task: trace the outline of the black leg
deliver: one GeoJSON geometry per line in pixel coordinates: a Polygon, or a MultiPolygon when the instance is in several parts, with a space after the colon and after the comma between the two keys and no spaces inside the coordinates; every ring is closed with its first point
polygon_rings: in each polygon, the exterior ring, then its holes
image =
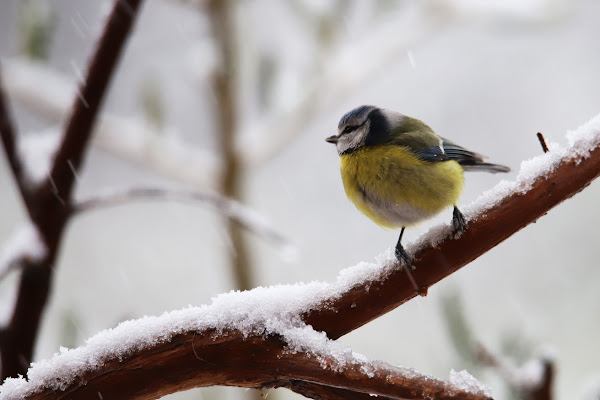
{"type": "Polygon", "coordinates": [[[415,280],[410,270],[412,261],[404,249],[401,242],[405,228],[404,226],[401,230],[397,244],[395,250],[395,257],[402,265],[402,261],[404,261],[404,269],[410,282],[414,288],[415,292],[424,297],[427,293],[427,288],[420,289],[415,280]]]}
{"type": "Polygon", "coordinates": [[[463,234],[467,226],[467,224],[464,216],[456,206],[454,206],[452,223],[453,229],[453,234],[455,235],[459,233],[463,234]]]}
{"type": "Polygon", "coordinates": [[[406,227],[402,227],[396,246],[395,251],[395,256],[398,261],[404,261],[406,265],[410,265],[411,264],[411,260],[407,253],[405,251],[401,243],[401,242],[405,228],[406,227]]]}

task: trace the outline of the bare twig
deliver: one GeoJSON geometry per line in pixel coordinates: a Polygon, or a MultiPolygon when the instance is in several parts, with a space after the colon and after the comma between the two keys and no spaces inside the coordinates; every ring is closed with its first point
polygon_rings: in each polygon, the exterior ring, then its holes
{"type": "Polygon", "coordinates": [[[537,137],[540,143],[544,153],[547,153],[549,150],[545,141],[544,137],[541,132],[537,132],[537,137]]]}
{"type": "MultiPolygon", "coordinates": [[[[233,18],[235,3],[221,0],[210,0],[207,6],[208,14],[213,35],[220,58],[221,64],[219,69],[214,72],[212,83],[217,101],[215,113],[218,121],[218,137],[222,161],[221,179],[219,189],[226,198],[240,199],[242,194],[241,184],[243,171],[241,159],[236,152],[237,128],[237,122],[238,116],[236,92],[237,76],[236,61],[236,39],[235,24],[233,18]]],[[[254,286],[252,279],[252,270],[247,241],[238,225],[229,218],[226,222],[226,229],[231,242],[231,248],[229,252],[230,264],[233,270],[237,288],[242,290],[249,289],[254,286]]]]}
{"type": "Polygon", "coordinates": [[[497,357],[481,344],[478,344],[476,349],[479,361],[484,365],[497,371],[511,388],[513,390],[527,400],[552,400],[552,389],[555,371],[554,363],[551,359],[545,358],[529,361],[539,364],[540,371],[536,371],[535,377],[525,375],[532,375],[526,371],[523,375],[522,369],[517,369],[510,366],[501,359],[497,357]]]}
{"type": "MultiPolygon", "coordinates": [[[[171,126],[159,134],[152,134],[146,125],[136,119],[119,117],[105,111],[98,118],[94,128],[94,145],[117,156],[177,181],[198,187],[216,187],[215,178],[219,164],[218,158],[211,152],[201,149],[182,138],[182,132],[171,126]]],[[[76,92],[76,88],[67,77],[45,65],[39,64],[23,59],[8,59],[2,65],[2,72],[5,77],[5,89],[14,101],[54,123],[62,122],[70,106],[71,98],[76,92]]]]}
{"type": "Polygon", "coordinates": [[[246,206],[234,200],[228,199],[218,194],[205,192],[143,187],[145,188],[133,188],[126,190],[92,197],[80,201],[73,206],[73,212],[77,214],[100,208],[116,206],[136,201],[148,200],[198,202],[206,204],[212,207],[218,212],[231,219],[247,230],[256,234],[271,242],[275,245],[282,248],[292,248],[291,243],[262,217],[246,206]]]}
{"type": "MultiPolygon", "coordinates": [[[[36,260],[23,268],[15,306],[9,324],[0,331],[0,352],[2,369],[1,380],[7,377],[25,373],[27,366],[31,360],[33,347],[42,314],[48,297],[54,264],[64,229],[70,216],[71,193],[75,182],[74,172],[80,168],[95,119],[121,51],[138,11],[142,0],[116,0],[89,67],[88,72],[73,106],[63,139],[58,150],[48,178],[44,182],[34,189],[26,191],[22,188],[21,172],[13,171],[32,221],[36,226],[47,249],[47,255],[42,259],[36,260]]],[[[13,142],[3,140],[6,151],[12,154],[15,150],[13,142]]],[[[13,154],[9,158],[17,156],[13,154]]]]}

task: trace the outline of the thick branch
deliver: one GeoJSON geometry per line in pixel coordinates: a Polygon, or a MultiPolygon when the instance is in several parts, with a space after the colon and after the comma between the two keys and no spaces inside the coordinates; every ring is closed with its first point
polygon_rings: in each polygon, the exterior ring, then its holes
{"type": "Polygon", "coordinates": [[[15,129],[12,117],[8,107],[7,100],[4,90],[1,67],[0,70],[0,135],[7,159],[22,196],[24,196],[25,186],[23,181],[22,160],[20,160],[16,146],[16,142],[15,129]]]}
{"type": "MultiPolygon", "coordinates": [[[[75,175],[80,169],[87,145],[90,139],[94,123],[125,43],[135,19],[141,0],[117,0],[110,15],[107,20],[103,33],[98,43],[93,56],[89,63],[86,78],[81,84],[78,90],[65,131],[63,140],[58,150],[50,172],[50,178],[41,189],[43,198],[49,193],[54,197],[58,196],[69,204],[75,180],[75,175]]],[[[39,219],[48,218],[48,210],[44,209],[39,219]]],[[[56,207],[61,215],[65,207],[56,207]]],[[[63,221],[67,219],[63,216],[63,221]]]]}
{"type": "MultiPolygon", "coordinates": [[[[16,302],[9,324],[0,331],[0,352],[2,368],[1,378],[25,373],[32,356],[32,351],[40,320],[48,297],[53,268],[64,228],[70,216],[71,195],[75,180],[75,173],[79,170],[95,119],[123,45],[137,13],[141,0],[117,0],[110,15],[94,56],[91,61],[86,78],[79,91],[80,96],[75,102],[62,142],[59,147],[48,179],[34,190],[25,190],[21,168],[13,170],[31,219],[40,233],[47,250],[46,256],[39,260],[35,260],[23,266],[16,302]]],[[[9,158],[16,157],[14,141],[14,133],[5,136],[6,126],[3,126],[3,142],[9,158]]]]}
{"type": "MultiPolygon", "coordinates": [[[[284,340],[289,332],[266,330],[266,325],[281,326],[281,321],[291,322],[304,307],[287,309],[285,304],[293,301],[287,297],[280,299],[284,311],[276,311],[269,306],[267,313],[257,312],[254,301],[264,301],[263,293],[259,291],[255,299],[251,292],[232,294],[240,303],[232,303],[230,296],[207,308],[202,308],[185,320],[175,319],[179,314],[165,316],[168,330],[153,320],[144,325],[143,338],[131,337],[129,326],[123,328],[130,343],[126,355],[110,353],[103,359],[102,352],[92,347],[91,366],[83,365],[74,382],[61,375],[67,381],[65,392],[44,389],[57,383],[40,379],[31,381],[19,380],[16,384],[31,385],[52,398],[88,398],[93,393],[101,392],[104,398],[152,398],[176,391],[211,385],[232,385],[246,387],[262,387],[285,386],[316,398],[364,398],[360,393],[371,393],[390,398],[471,398],[467,393],[452,394],[444,384],[434,380],[410,381],[410,375],[396,373],[392,368],[353,359],[349,361],[332,359],[327,354],[307,353],[303,350],[285,351],[284,340]],[[231,324],[254,327],[248,337],[230,329],[231,324]],[[198,330],[196,321],[208,321],[212,330],[204,326],[202,336],[194,334],[198,330]],[[185,324],[189,320],[194,321],[191,326],[185,324]],[[222,324],[228,328],[216,330],[222,324]],[[182,333],[165,334],[174,330],[182,333]]],[[[415,278],[422,285],[428,286],[442,279],[548,211],[552,207],[581,190],[600,174],[600,141],[596,140],[589,152],[579,147],[558,153],[563,155],[549,172],[532,179],[523,178],[518,186],[493,206],[481,209],[479,214],[471,219],[468,229],[460,238],[446,238],[435,244],[425,244],[416,251],[415,278]]],[[[305,322],[335,338],[360,326],[416,295],[402,270],[394,266],[379,278],[351,287],[341,294],[332,290],[303,316],[305,322]]],[[[302,348],[322,348],[321,338],[311,337],[302,348]]],[[[119,342],[121,332],[115,331],[114,341],[119,342]]],[[[106,343],[109,339],[103,336],[99,342],[106,343]]],[[[41,394],[29,398],[45,398],[41,394]]]]}
{"type": "Polygon", "coordinates": [[[461,390],[445,382],[380,363],[351,360],[338,360],[326,355],[289,350],[278,335],[252,335],[247,337],[238,331],[229,330],[218,333],[212,329],[199,334],[189,333],[175,336],[168,342],[160,344],[142,353],[135,353],[120,360],[115,358],[106,361],[100,369],[88,371],[80,376],[64,390],[47,388],[25,398],[29,400],[46,399],[87,399],[100,397],[114,399],[153,399],[175,392],[203,386],[220,385],[254,388],[275,387],[287,387],[307,394],[320,388],[322,392],[347,393],[353,398],[361,399],[372,394],[391,399],[430,399],[449,400],[453,399],[474,400],[490,399],[486,394],[461,390]]]}

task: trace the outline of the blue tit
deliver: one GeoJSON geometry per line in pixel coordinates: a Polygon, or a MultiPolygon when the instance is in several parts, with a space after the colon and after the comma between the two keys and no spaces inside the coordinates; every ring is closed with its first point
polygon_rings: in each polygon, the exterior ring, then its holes
{"type": "Polygon", "coordinates": [[[369,105],[364,105],[354,109],[343,116],[338,125],[338,134],[325,139],[327,142],[335,144],[340,158],[342,182],[347,196],[361,212],[379,225],[388,228],[401,228],[395,251],[395,257],[409,265],[411,261],[401,244],[404,229],[436,215],[449,206],[454,206],[452,224],[455,233],[464,231],[466,224],[465,218],[456,206],[463,187],[464,180],[463,171],[510,172],[509,167],[484,162],[484,157],[437,135],[429,126],[417,119],[392,111],[369,105]]]}

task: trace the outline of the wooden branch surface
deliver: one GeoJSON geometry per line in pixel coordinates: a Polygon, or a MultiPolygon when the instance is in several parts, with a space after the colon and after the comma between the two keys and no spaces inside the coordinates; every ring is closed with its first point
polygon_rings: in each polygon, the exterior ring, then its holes
{"type": "Polygon", "coordinates": [[[372,364],[365,362],[343,363],[329,357],[286,350],[285,343],[276,335],[253,335],[246,337],[238,331],[217,332],[213,330],[197,334],[188,333],[174,337],[171,341],[157,345],[149,351],[133,354],[121,361],[114,359],[105,364],[101,369],[85,373],[77,382],[64,391],[43,390],[27,399],[67,399],[72,400],[100,398],[115,400],[124,399],[152,399],[176,392],[200,386],[225,385],[251,388],[286,387],[303,394],[322,393],[325,398],[333,398],[328,393],[349,396],[345,398],[364,399],[373,394],[389,399],[487,400],[488,396],[457,389],[445,382],[414,373],[407,376],[404,372],[383,363],[372,364]]]}

